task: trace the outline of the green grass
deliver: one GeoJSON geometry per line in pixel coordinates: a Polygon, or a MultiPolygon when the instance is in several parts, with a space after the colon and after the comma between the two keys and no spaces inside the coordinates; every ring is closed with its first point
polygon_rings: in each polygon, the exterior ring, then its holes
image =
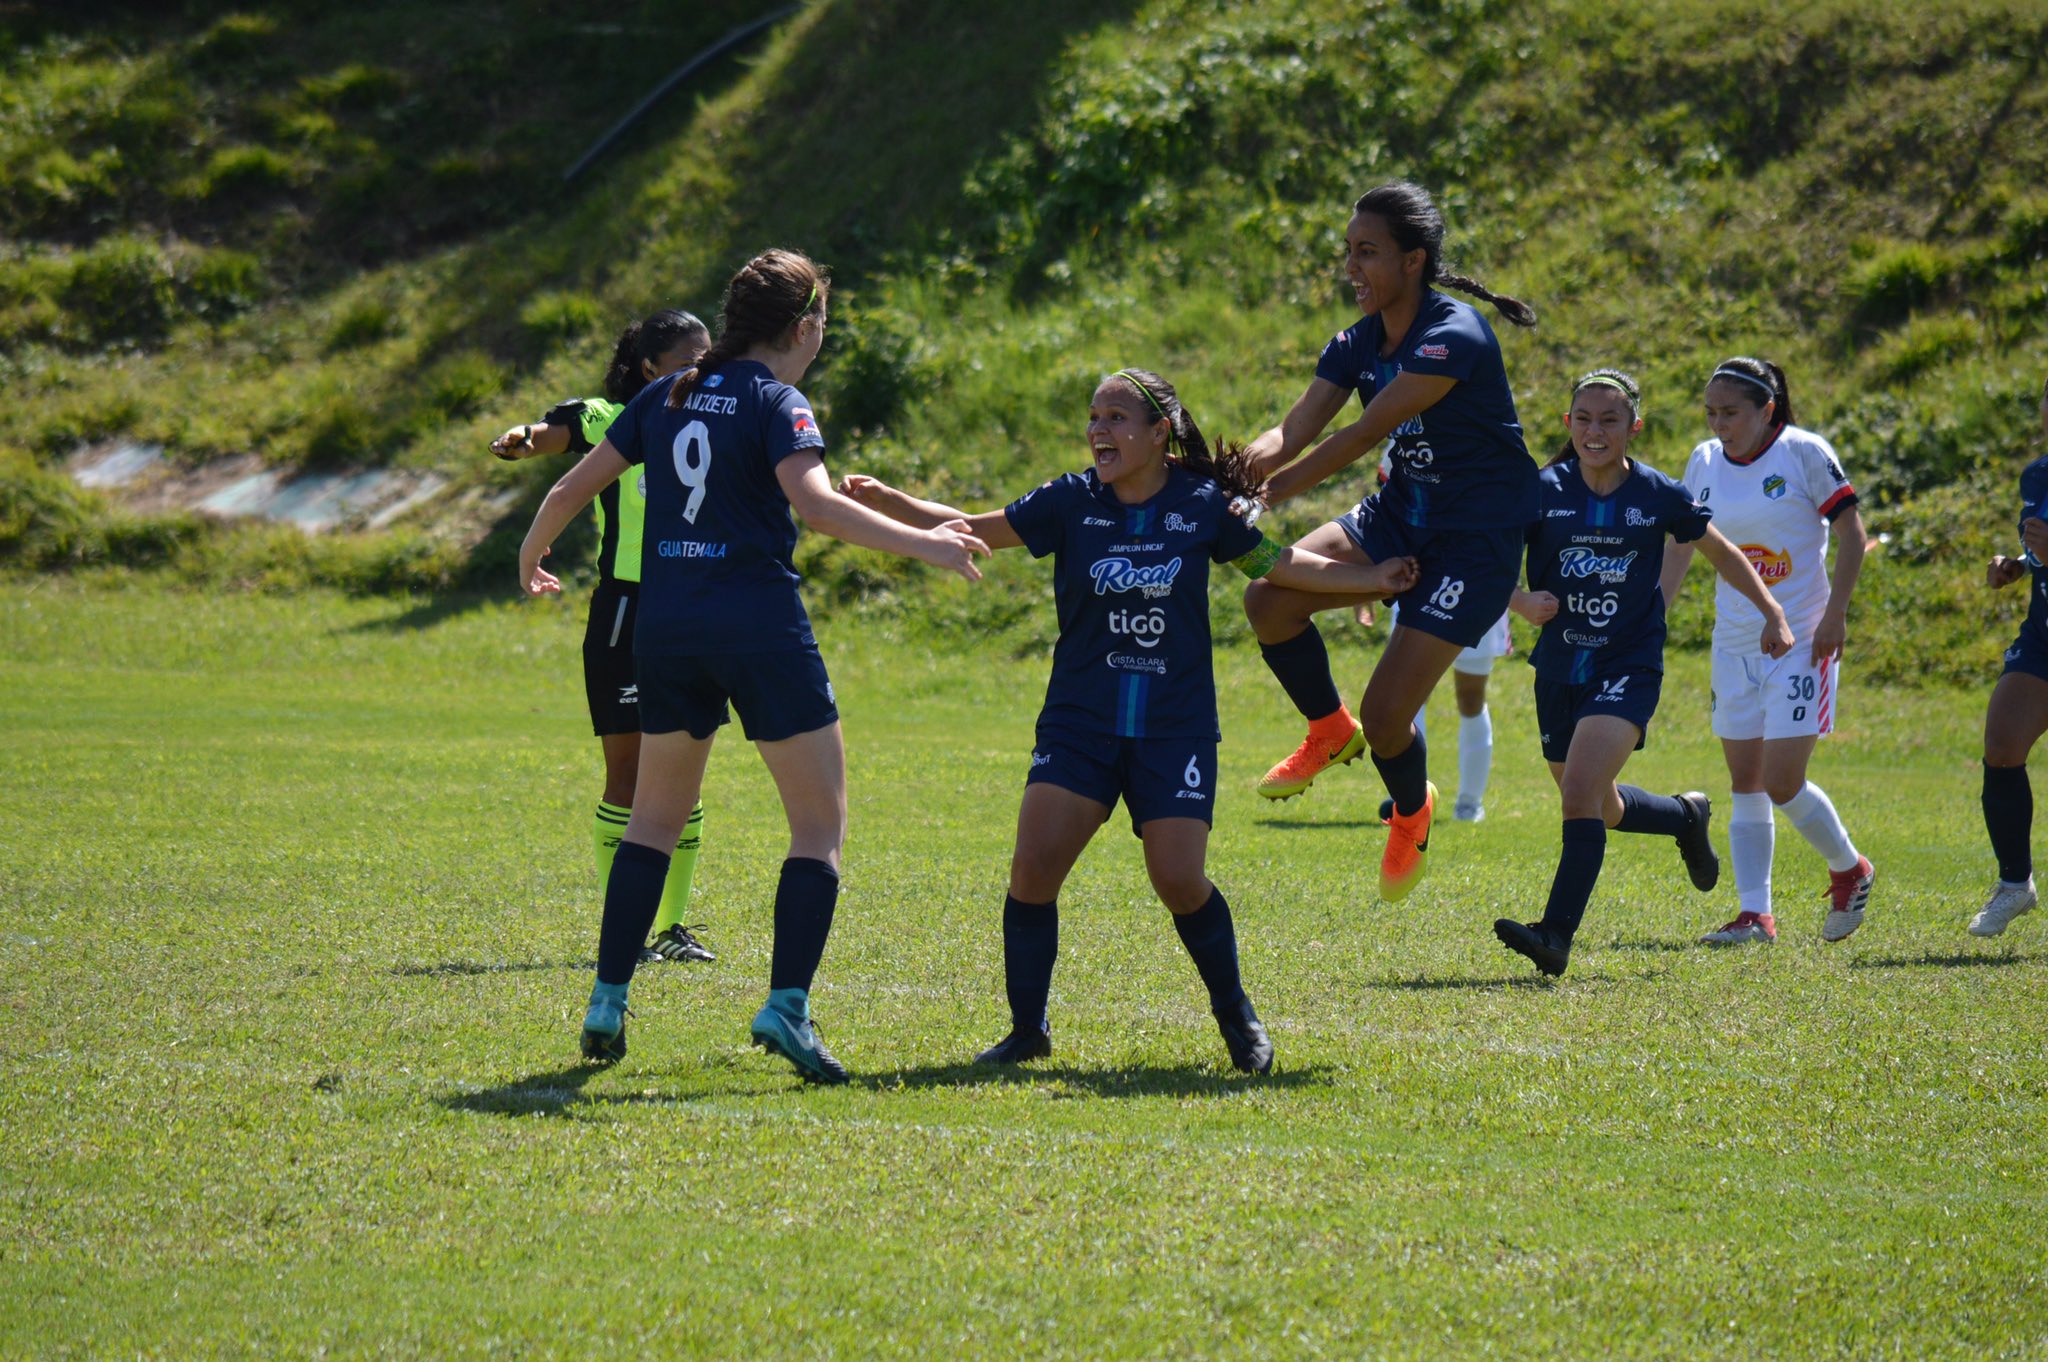
{"type": "MultiPolygon", "coordinates": [[[[1112,819],[1065,891],[1053,1061],[1012,1077],[963,1066],[1000,1032],[999,896],[1044,658],[929,644],[859,611],[818,612],[849,735],[853,808],[845,890],[816,1005],[855,1083],[813,1092],[743,1043],[764,984],[780,820],[760,762],[735,739],[715,755],[697,912],[721,960],[642,976],[629,1062],[600,1073],[570,1063],[596,928],[587,814],[599,786],[575,668],[581,606],[203,594],[41,579],[0,600],[0,1008],[0,1356],[1528,1357],[2048,1356],[2043,925],[2029,918],[1992,944],[1961,931],[1992,874],[1976,814],[1975,739],[1983,691],[1900,692],[1850,683],[1816,771],[1881,869],[1871,922],[1842,947],[1818,942],[1820,865],[1788,829],[1779,838],[1780,946],[1716,955],[1689,942],[1731,912],[1732,891],[1694,895],[1668,847],[1617,838],[1570,975],[1546,985],[1490,939],[1493,916],[1534,912],[1552,866],[1556,803],[1536,757],[1526,669],[1507,665],[1493,687],[1499,753],[1486,823],[1440,830],[1431,878],[1400,907],[1371,902],[1376,784],[1362,765],[1327,777],[1304,801],[1265,807],[1249,785],[1298,735],[1252,649],[1222,650],[1225,790],[1210,868],[1237,906],[1247,983],[1274,1031],[1280,1069],[1265,1082],[1233,1075],[1124,825],[1112,819]]],[[[1652,788],[1726,788],[1705,725],[1701,660],[1681,658],[1635,778],[1652,788]]],[[[1330,628],[1347,691],[1372,661],[1358,630],[1330,628]]],[[[1454,726],[1441,698],[1431,712],[1444,772],[1454,726]]],[[[1999,641],[1975,649],[1987,681],[1999,641]]]]}

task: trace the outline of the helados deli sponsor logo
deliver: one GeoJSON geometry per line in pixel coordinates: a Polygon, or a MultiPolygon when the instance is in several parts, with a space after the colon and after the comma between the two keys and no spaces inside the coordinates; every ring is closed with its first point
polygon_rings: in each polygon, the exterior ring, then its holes
{"type": "Polygon", "coordinates": [[[1789,579],[1792,574],[1792,563],[1788,553],[1753,544],[1743,544],[1741,549],[1766,585],[1774,587],[1789,579]]]}

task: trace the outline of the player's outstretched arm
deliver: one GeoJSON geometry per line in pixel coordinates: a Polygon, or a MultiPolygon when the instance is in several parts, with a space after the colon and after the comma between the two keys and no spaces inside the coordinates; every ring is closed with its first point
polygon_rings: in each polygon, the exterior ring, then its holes
{"type": "Polygon", "coordinates": [[[918,499],[868,475],[851,474],[841,478],[837,489],[841,494],[895,521],[921,529],[930,529],[952,521],[966,522],[971,533],[983,540],[991,550],[1023,546],[1022,542],[1002,511],[970,514],[940,503],[918,499]]]}
{"type": "Polygon", "coordinates": [[[1247,445],[1246,452],[1254,470],[1262,480],[1292,462],[1315,441],[1342,410],[1350,395],[1348,391],[1322,378],[1316,378],[1292,407],[1279,425],[1264,432],[1247,445]]]}
{"type": "Polygon", "coordinates": [[[553,540],[607,486],[614,482],[630,465],[607,439],[585,456],[554,485],[544,499],[520,549],[519,579],[522,590],[531,596],[560,592],[560,581],[540,566],[541,559],[549,553],[553,540]]]}
{"type": "Polygon", "coordinates": [[[1398,375],[1372,399],[1359,419],[1329,436],[1302,458],[1270,476],[1263,497],[1268,506],[1305,492],[1379,446],[1397,428],[1432,407],[1451,391],[1457,379],[1404,372],[1398,375]]]}
{"type": "Polygon", "coordinates": [[[532,423],[509,428],[489,445],[490,452],[502,460],[515,461],[531,457],[564,453],[569,448],[570,432],[568,426],[532,423]]]}
{"type": "Polygon", "coordinates": [[[1269,539],[1260,548],[1233,563],[1250,578],[1263,578],[1276,585],[1302,591],[1353,596],[1364,595],[1382,599],[1397,596],[1414,586],[1419,577],[1419,564],[1411,557],[1392,558],[1369,565],[1347,563],[1295,547],[1281,547],[1269,539]]]}
{"type": "Polygon", "coordinates": [[[965,521],[953,520],[932,528],[917,528],[900,523],[866,507],[834,488],[817,451],[807,449],[786,457],[775,465],[776,478],[792,507],[811,528],[851,544],[909,557],[951,570],[973,582],[982,576],[973,558],[990,554],[989,544],[969,531],[965,521]]]}
{"type": "Polygon", "coordinates": [[[1781,657],[1791,650],[1793,638],[1783,610],[1746,555],[1710,523],[1697,546],[1719,575],[1763,613],[1766,621],[1760,640],[1761,650],[1769,657],[1781,657]]]}

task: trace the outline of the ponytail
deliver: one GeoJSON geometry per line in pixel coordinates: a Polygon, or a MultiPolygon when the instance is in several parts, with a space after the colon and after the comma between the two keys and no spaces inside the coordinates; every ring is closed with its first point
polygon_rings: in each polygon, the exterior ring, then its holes
{"type": "Polygon", "coordinates": [[[1356,201],[1353,213],[1369,213],[1382,219],[1402,252],[1425,250],[1424,285],[1443,285],[1490,302],[1505,320],[1519,327],[1534,327],[1538,321],[1533,307],[1513,297],[1497,294],[1465,275],[1450,272],[1441,264],[1445,224],[1442,215],[1426,191],[1411,182],[1395,181],[1369,190],[1356,201]]]}
{"type": "Polygon", "coordinates": [[[826,307],[831,285],[829,271],[800,252],[777,248],[758,254],[730,279],[725,289],[716,341],[694,366],[683,371],[667,395],[666,406],[679,409],[684,399],[712,372],[758,346],[785,346],[796,326],[826,307]]]}

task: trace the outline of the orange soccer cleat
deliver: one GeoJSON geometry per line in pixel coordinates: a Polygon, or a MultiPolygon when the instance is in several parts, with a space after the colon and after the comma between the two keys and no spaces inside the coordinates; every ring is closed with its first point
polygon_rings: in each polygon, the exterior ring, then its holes
{"type": "Polygon", "coordinates": [[[1392,903],[1404,898],[1424,876],[1427,866],[1427,855],[1434,810],[1438,797],[1437,789],[1432,782],[1426,785],[1426,797],[1423,807],[1414,814],[1404,815],[1396,811],[1391,818],[1380,874],[1380,898],[1392,903]]]}
{"type": "Polygon", "coordinates": [[[1340,709],[1334,714],[1311,724],[1309,733],[1294,753],[1268,771],[1258,784],[1258,793],[1269,799],[1282,800],[1306,791],[1318,776],[1331,765],[1352,763],[1364,752],[1366,746],[1361,727],[1346,710],[1340,709]]]}

